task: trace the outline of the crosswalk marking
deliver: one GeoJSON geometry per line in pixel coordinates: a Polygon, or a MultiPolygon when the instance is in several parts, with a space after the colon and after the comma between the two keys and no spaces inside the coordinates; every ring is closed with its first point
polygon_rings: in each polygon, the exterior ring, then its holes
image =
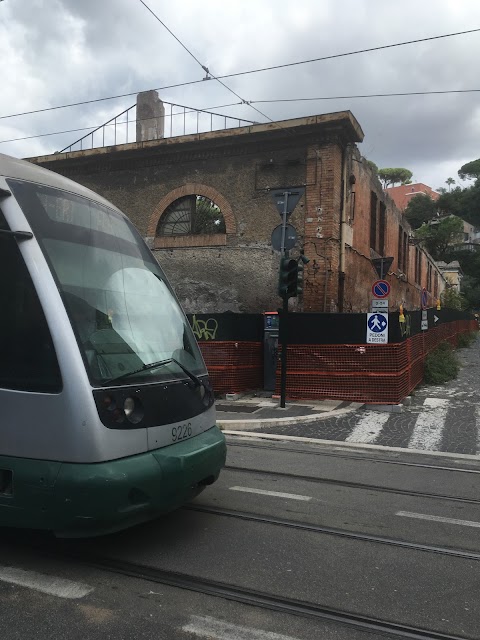
{"type": "Polygon", "coordinates": [[[391,414],[372,411],[367,411],[362,416],[354,429],[346,439],[347,442],[368,443],[374,443],[377,438],[380,434],[385,424],[389,419],[391,414]]]}
{"type": "Polygon", "coordinates": [[[424,450],[438,450],[440,446],[444,427],[448,409],[448,400],[437,398],[426,398],[424,402],[424,406],[427,410],[418,415],[413,433],[408,444],[408,448],[424,450]]]}

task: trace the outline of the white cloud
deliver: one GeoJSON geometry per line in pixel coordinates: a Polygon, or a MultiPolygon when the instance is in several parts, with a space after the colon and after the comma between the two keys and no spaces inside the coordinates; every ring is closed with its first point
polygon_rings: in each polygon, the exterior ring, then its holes
{"type": "MultiPolygon", "coordinates": [[[[163,86],[201,78],[206,74],[137,0],[6,0],[0,3],[0,56],[3,61],[0,115],[163,86]]],[[[176,3],[147,0],[151,7],[203,63],[217,75],[480,27],[480,3],[476,0],[404,0],[401,4],[379,0],[275,0],[248,0],[234,3],[221,0],[183,1],[176,3]]],[[[405,166],[414,171],[415,178],[437,187],[456,172],[461,164],[477,157],[480,128],[478,94],[339,100],[257,105],[273,119],[350,109],[359,121],[366,135],[361,151],[381,166],[405,166]]],[[[480,52],[480,33],[476,33],[230,79],[225,82],[245,99],[250,100],[432,90],[480,88],[476,61],[480,52]]],[[[10,119],[0,119],[0,140],[100,124],[135,102],[134,97],[10,119]]],[[[200,107],[237,101],[226,89],[210,81],[160,93],[164,100],[200,107]]],[[[52,152],[76,140],[81,134],[74,133],[0,145],[0,151],[24,157],[52,152]]],[[[261,117],[244,104],[223,111],[256,120],[261,117]]]]}

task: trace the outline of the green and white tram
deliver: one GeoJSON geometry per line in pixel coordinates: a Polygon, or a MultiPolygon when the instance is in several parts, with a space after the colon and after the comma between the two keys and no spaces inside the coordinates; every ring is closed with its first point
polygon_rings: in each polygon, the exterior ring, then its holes
{"type": "Polygon", "coordinates": [[[226,457],[225,439],[215,424],[214,398],[200,351],[184,314],[160,266],[128,219],[113,205],[91,191],[59,175],[23,161],[0,154],[0,525],[52,530],[59,536],[90,536],[115,531],[155,517],[179,507],[217,479],[226,457]]]}

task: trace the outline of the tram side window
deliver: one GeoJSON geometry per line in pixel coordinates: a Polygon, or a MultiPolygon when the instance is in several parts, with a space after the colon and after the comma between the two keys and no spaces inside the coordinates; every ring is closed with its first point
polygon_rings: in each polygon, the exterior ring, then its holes
{"type": "Polygon", "coordinates": [[[0,388],[5,388],[26,391],[50,393],[60,392],[62,386],[59,368],[49,329],[35,289],[14,237],[0,237],[0,388]]]}

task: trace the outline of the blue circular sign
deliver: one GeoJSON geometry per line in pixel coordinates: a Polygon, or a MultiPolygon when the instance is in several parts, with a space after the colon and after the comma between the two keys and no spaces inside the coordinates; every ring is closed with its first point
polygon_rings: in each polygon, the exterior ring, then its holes
{"type": "Polygon", "coordinates": [[[373,283],[372,289],[372,293],[375,297],[380,299],[388,297],[390,290],[390,285],[387,281],[383,280],[379,280],[373,283]]]}
{"type": "Polygon", "coordinates": [[[379,333],[383,332],[386,328],[388,323],[383,314],[373,314],[368,320],[368,326],[369,330],[375,333],[379,333]]]}

